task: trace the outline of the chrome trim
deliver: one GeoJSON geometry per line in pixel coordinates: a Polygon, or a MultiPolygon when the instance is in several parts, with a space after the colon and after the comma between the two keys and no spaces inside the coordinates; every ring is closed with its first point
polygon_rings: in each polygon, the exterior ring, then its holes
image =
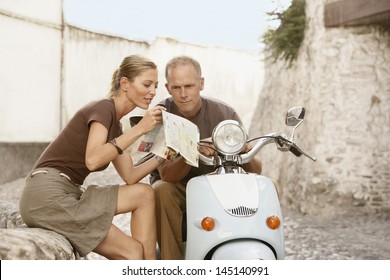
{"type": "Polygon", "coordinates": [[[247,217],[255,215],[258,210],[258,208],[250,208],[243,206],[239,206],[239,207],[228,209],[225,210],[230,214],[230,215],[238,217],[247,217]]]}

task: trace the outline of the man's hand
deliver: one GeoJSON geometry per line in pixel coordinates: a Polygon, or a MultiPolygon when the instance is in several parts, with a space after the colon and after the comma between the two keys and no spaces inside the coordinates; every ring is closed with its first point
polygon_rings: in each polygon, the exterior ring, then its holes
{"type": "Polygon", "coordinates": [[[199,152],[206,156],[210,156],[210,157],[215,155],[216,151],[214,145],[213,146],[211,137],[203,139],[200,142],[199,148],[199,152]]]}

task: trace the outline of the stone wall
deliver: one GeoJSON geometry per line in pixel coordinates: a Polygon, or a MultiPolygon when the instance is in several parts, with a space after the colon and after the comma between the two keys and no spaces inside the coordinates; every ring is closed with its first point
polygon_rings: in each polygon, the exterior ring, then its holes
{"type": "Polygon", "coordinates": [[[284,124],[284,114],[289,107],[303,105],[307,110],[306,120],[297,130],[297,142],[308,153],[317,157],[317,161],[313,162],[307,158],[297,158],[291,154],[285,154],[278,151],[273,147],[266,147],[261,153],[263,160],[265,174],[278,181],[282,203],[285,207],[298,209],[305,213],[328,215],[360,209],[367,212],[390,211],[390,46],[390,34],[380,27],[368,26],[345,28],[325,28],[323,22],[324,0],[306,1],[307,26],[303,43],[297,60],[290,69],[282,60],[275,63],[267,60],[264,86],[258,102],[258,108],[252,120],[251,134],[263,134],[273,131],[288,131],[284,124]]]}

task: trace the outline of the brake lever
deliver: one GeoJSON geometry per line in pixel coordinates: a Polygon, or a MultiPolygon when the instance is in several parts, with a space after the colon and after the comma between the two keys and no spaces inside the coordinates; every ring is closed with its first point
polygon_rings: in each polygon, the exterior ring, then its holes
{"type": "Polygon", "coordinates": [[[295,155],[295,156],[300,157],[302,155],[306,156],[307,157],[313,161],[316,161],[317,160],[316,157],[313,157],[302,151],[297,145],[293,143],[290,147],[289,151],[295,155]]]}

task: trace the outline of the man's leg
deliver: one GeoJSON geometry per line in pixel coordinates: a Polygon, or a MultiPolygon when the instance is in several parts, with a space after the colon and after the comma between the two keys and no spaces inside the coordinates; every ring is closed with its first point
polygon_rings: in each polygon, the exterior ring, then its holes
{"type": "Polygon", "coordinates": [[[166,260],[177,260],[184,259],[182,244],[182,220],[186,205],[186,199],[185,186],[179,183],[171,183],[160,180],[154,183],[153,187],[155,190],[156,208],[157,230],[157,239],[161,255],[161,259],[166,260]]]}

